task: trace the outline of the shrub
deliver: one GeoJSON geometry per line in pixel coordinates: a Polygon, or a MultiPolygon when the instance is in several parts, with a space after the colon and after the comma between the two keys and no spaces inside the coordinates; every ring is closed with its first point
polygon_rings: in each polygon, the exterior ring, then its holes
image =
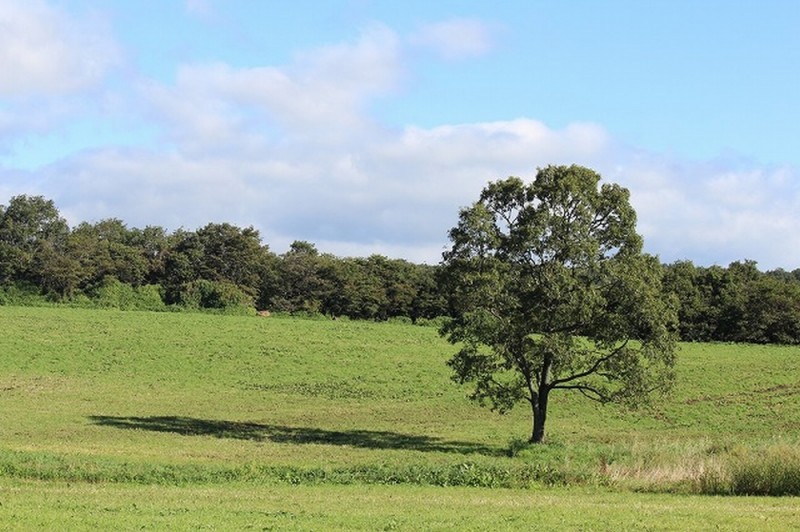
{"type": "Polygon", "coordinates": [[[114,308],[122,310],[137,310],[160,311],[165,310],[159,286],[155,285],[148,285],[136,287],[121,282],[114,277],[106,277],[94,295],[94,305],[103,308],[114,308]]]}
{"type": "Polygon", "coordinates": [[[191,309],[208,309],[228,314],[255,314],[254,299],[237,286],[227,281],[211,281],[202,279],[183,284],[179,293],[179,305],[191,309]]]}
{"type": "Polygon", "coordinates": [[[41,306],[51,304],[46,297],[42,295],[39,288],[31,284],[18,283],[5,286],[0,286],[0,305],[15,306],[41,306]]]}
{"type": "Polygon", "coordinates": [[[450,321],[450,317],[440,316],[439,317],[427,318],[421,317],[416,320],[416,325],[426,327],[434,327],[440,330],[444,325],[450,321]]]}

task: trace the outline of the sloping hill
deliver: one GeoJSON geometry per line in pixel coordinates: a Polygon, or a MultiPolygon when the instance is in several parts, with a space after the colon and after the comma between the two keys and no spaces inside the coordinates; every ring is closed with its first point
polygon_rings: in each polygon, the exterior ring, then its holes
{"type": "Polygon", "coordinates": [[[659,491],[721,489],[707,486],[709,474],[722,483],[728,461],[779,447],[789,458],[797,457],[800,410],[799,387],[800,355],[797,348],[718,344],[685,344],[679,356],[677,389],[670,401],[649,411],[633,413],[596,405],[579,396],[553,394],[549,445],[529,447],[523,443],[529,432],[529,414],[523,407],[501,417],[466,400],[468,390],[453,383],[445,363],[454,348],[439,338],[435,329],[405,324],[226,316],[180,313],[146,313],[53,308],[0,308],[0,425],[3,429],[0,468],[7,477],[154,483],[243,481],[309,483],[395,483],[523,487],[542,484],[611,484],[659,491]]]}

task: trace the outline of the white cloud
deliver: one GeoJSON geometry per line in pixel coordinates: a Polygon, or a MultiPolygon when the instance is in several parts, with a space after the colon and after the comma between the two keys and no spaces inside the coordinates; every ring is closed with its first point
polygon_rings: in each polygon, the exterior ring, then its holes
{"type": "MultiPolygon", "coordinates": [[[[13,162],[18,154],[47,151],[46,142],[40,143],[41,134],[55,138],[65,134],[64,126],[72,119],[87,120],[99,116],[113,106],[119,95],[113,96],[104,84],[121,63],[121,52],[113,37],[106,19],[97,13],[71,14],[40,0],[23,2],[0,0],[0,118],[0,157],[13,162]]],[[[26,164],[26,156],[22,155],[18,162],[26,164]]]]}
{"type": "Polygon", "coordinates": [[[0,72],[4,73],[0,78],[0,96],[25,97],[35,94],[57,94],[75,91],[97,83],[119,60],[119,53],[105,21],[97,15],[91,15],[81,18],[73,17],[39,0],[22,1],[4,0],[0,2],[0,72]]]}
{"type": "Polygon", "coordinates": [[[492,33],[488,25],[479,20],[458,18],[421,26],[409,39],[412,44],[432,49],[444,58],[450,60],[481,56],[489,52],[493,46],[492,33]]]}
{"type": "MultiPolygon", "coordinates": [[[[531,179],[539,165],[577,163],[597,169],[605,178],[630,188],[647,249],[667,261],[688,258],[702,264],[752,258],[765,267],[800,268],[800,175],[797,168],[765,168],[734,161],[687,161],[622,146],[600,124],[574,123],[558,130],[532,119],[417,127],[391,128],[373,120],[368,105],[397,91],[404,77],[404,50],[397,35],[383,26],[373,26],[354,42],[305,51],[289,65],[239,68],[223,63],[185,65],[178,70],[174,85],[149,82],[140,87],[153,121],[159,123],[169,141],[158,149],[108,147],[80,153],[35,172],[14,172],[0,168],[0,194],[40,193],[52,198],[72,223],[116,216],[137,227],[152,224],[193,229],[215,220],[256,226],[275,251],[283,251],[295,238],[315,241],[321,250],[342,255],[384,254],[437,263],[459,209],[475,200],[486,182],[512,175],[531,179]]],[[[0,115],[0,135],[3,121],[15,119],[0,115]]]]}
{"type": "Polygon", "coordinates": [[[394,33],[382,26],[372,26],[354,43],[325,47],[298,55],[295,62],[286,67],[235,68],[223,63],[187,65],[179,69],[175,86],[169,87],[154,83],[145,86],[143,90],[146,99],[150,101],[177,143],[193,150],[217,149],[232,142],[239,144],[243,141],[257,150],[289,138],[303,138],[308,142],[338,142],[361,133],[372,123],[363,111],[372,99],[390,93],[396,86],[402,74],[398,39],[394,33]]]}
{"type": "Polygon", "coordinates": [[[167,153],[108,149],[82,155],[39,174],[42,190],[57,191],[57,203],[73,222],[117,215],[133,225],[159,224],[172,228],[196,228],[212,220],[257,226],[273,249],[280,252],[295,238],[316,242],[320,250],[345,255],[378,253],[436,263],[446,242],[446,232],[456,221],[458,208],[474,201],[487,181],[515,175],[531,179],[538,165],[579,163],[595,168],[607,179],[630,188],[647,249],[667,261],[689,258],[699,264],[725,263],[746,258],[757,260],[763,268],[800,266],[800,202],[796,169],[757,170],[736,168],[722,163],[691,163],[665,160],[659,156],[619,148],[599,126],[583,124],[556,131],[530,119],[399,131],[372,139],[362,138],[316,153],[304,150],[305,140],[267,148],[260,155],[232,148],[222,154],[189,154],[178,150],[167,153]],[[753,200],[743,205],[740,193],[721,193],[720,179],[733,188],[748,186],[753,200]]]}
{"type": "Polygon", "coordinates": [[[764,268],[782,267],[792,269],[800,267],[800,234],[794,229],[800,225],[800,170],[788,167],[768,168],[744,165],[736,161],[689,161],[667,160],[655,154],[633,154],[623,152],[616,154],[619,165],[604,175],[631,188],[633,204],[639,216],[639,228],[645,238],[646,247],[665,261],[688,259],[700,264],[727,264],[736,260],[754,259],[764,268]]]}

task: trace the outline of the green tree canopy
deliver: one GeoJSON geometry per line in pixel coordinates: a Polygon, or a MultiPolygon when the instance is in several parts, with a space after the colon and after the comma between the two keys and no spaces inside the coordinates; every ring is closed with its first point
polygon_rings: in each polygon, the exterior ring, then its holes
{"type": "Polygon", "coordinates": [[[473,398],[503,413],[522,399],[530,403],[532,415],[532,442],[543,441],[549,394],[554,390],[573,390],[600,402],[617,401],[637,405],[648,399],[652,392],[668,390],[673,380],[676,314],[661,292],[661,266],[655,258],[642,253],[642,240],[635,230],[636,216],[626,189],[612,184],[599,185],[600,175],[580,166],[551,166],[540,170],[530,185],[515,177],[489,184],[474,205],[461,211],[457,226],[450,231],[451,249],[444,254],[443,277],[451,294],[454,318],[441,332],[461,348],[449,362],[459,383],[474,382],[473,398]]]}
{"type": "Polygon", "coordinates": [[[258,231],[252,227],[242,228],[226,223],[219,224],[210,223],[194,232],[178,231],[171,238],[176,242],[164,254],[164,285],[167,303],[180,303],[196,291],[192,283],[203,280],[222,285],[229,284],[242,292],[253,300],[259,295],[270,257],[269,248],[261,243],[258,231]]]}
{"type": "Polygon", "coordinates": [[[39,261],[35,260],[37,255],[44,250],[49,255],[53,255],[63,247],[69,228],[66,222],[60,215],[52,200],[48,200],[40,196],[19,195],[11,198],[8,207],[0,206],[0,282],[5,283],[21,281],[38,283],[40,277],[37,267],[39,261]]]}
{"type": "Polygon", "coordinates": [[[67,252],[69,256],[79,261],[81,272],[89,289],[94,289],[100,286],[106,277],[114,277],[124,283],[134,286],[139,286],[146,283],[150,267],[148,259],[143,250],[134,245],[132,241],[135,233],[127,228],[120,219],[105,219],[94,224],[82,223],[73,229],[68,238],[67,252]]]}
{"type": "Polygon", "coordinates": [[[320,312],[323,307],[323,302],[330,297],[332,289],[331,281],[334,262],[333,257],[329,255],[321,255],[313,244],[306,241],[294,241],[287,252],[281,256],[277,268],[278,285],[269,305],[274,310],[289,312],[320,312]]]}

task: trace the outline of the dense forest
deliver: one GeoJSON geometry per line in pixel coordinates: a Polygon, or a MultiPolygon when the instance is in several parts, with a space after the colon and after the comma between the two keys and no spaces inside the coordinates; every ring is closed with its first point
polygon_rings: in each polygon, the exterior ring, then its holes
{"type": "MultiPolygon", "coordinates": [[[[171,233],[160,227],[129,228],[120,219],[107,219],[70,228],[52,201],[39,196],[13,196],[7,206],[0,206],[0,304],[46,299],[79,304],[158,310],[181,309],[214,309],[224,312],[252,312],[262,310],[378,320],[400,318],[418,322],[450,315],[450,301],[438,277],[439,267],[374,255],[367,258],[344,258],[318,252],[314,244],[296,240],[285,254],[276,254],[263,244],[257,229],[213,222],[194,231],[180,229],[171,233]]],[[[800,340],[800,269],[761,272],[753,261],[734,262],[728,266],[699,267],[687,260],[663,266],[663,289],[678,307],[680,337],[688,341],[721,341],[799,344],[800,340]]]]}

